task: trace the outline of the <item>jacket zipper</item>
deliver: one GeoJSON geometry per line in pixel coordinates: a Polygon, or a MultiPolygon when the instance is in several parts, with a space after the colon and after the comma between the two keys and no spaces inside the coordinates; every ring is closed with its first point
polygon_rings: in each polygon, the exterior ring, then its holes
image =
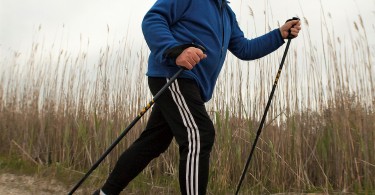
{"type": "Polygon", "coordinates": [[[221,30],[222,32],[221,31],[222,34],[221,47],[220,60],[222,57],[224,46],[224,26],[223,13],[223,9],[225,2],[225,0],[220,0],[222,1],[221,4],[218,2],[219,6],[218,5],[221,19],[221,30]]]}

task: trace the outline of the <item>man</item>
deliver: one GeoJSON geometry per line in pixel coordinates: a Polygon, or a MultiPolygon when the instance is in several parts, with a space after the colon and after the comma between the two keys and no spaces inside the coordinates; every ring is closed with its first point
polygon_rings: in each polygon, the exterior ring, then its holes
{"type": "Polygon", "coordinates": [[[301,28],[298,20],[287,22],[283,26],[255,39],[250,40],[245,38],[237,23],[235,15],[225,0],[157,0],[145,16],[142,24],[142,28],[145,39],[151,51],[148,62],[148,69],[147,73],[150,90],[154,96],[170,78],[181,68],[186,69],[170,87],[160,97],[156,102],[153,108],[145,130],[140,136],[120,157],[115,167],[103,187],[95,193],[109,195],[118,194],[146,167],[151,160],[157,157],[167,149],[174,137],[179,145],[180,158],[179,169],[180,190],[182,194],[192,195],[205,194],[208,180],[209,160],[210,154],[214,141],[215,133],[214,126],[207,113],[204,104],[211,98],[217,78],[223,66],[227,50],[231,52],[237,57],[244,60],[252,60],[260,58],[274,51],[282,45],[289,34],[297,37],[301,28]]]}

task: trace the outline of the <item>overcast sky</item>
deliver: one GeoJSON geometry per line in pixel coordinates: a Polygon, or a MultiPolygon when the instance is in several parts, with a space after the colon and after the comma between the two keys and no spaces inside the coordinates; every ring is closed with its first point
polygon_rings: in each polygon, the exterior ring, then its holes
{"type": "MultiPolygon", "coordinates": [[[[79,42],[79,37],[89,38],[91,47],[99,47],[103,46],[108,38],[121,40],[128,32],[128,36],[134,42],[143,41],[140,24],[143,16],[147,10],[151,7],[155,0],[39,0],[0,0],[0,52],[5,55],[5,51],[14,50],[22,52],[30,48],[32,41],[41,36],[46,45],[55,41],[63,39],[69,46],[76,46],[79,42]],[[42,28],[40,33],[36,33],[40,24],[42,28]],[[110,30],[109,36],[107,30],[107,24],[110,30]]],[[[348,33],[348,29],[353,27],[353,21],[358,21],[358,15],[361,15],[364,19],[368,33],[368,37],[375,37],[374,29],[375,7],[375,0],[286,0],[282,1],[278,0],[231,0],[231,5],[236,13],[240,24],[249,36],[254,36],[255,30],[250,28],[255,24],[249,14],[249,6],[254,14],[257,27],[257,34],[259,35],[264,32],[264,24],[265,14],[272,19],[271,24],[276,24],[270,28],[276,28],[277,21],[283,22],[288,18],[295,16],[304,17],[308,19],[311,31],[320,32],[321,14],[322,9],[331,14],[336,33],[343,34],[348,33]]]]}

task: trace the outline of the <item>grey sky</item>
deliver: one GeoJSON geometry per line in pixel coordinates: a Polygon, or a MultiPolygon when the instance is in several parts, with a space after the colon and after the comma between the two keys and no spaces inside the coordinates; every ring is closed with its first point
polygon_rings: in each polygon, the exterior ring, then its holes
{"type": "MultiPolygon", "coordinates": [[[[0,65],[0,76],[7,77],[7,67],[14,65],[8,62],[13,60],[13,50],[22,53],[17,60],[22,65],[29,65],[20,61],[29,58],[32,42],[43,45],[43,51],[38,50],[38,55],[45,57],[54,52],[63,50],[74,56],[81,45],[88,56],[87,61],[88,69],[95,72],[92,67],[98,64],[99,50],[109,44],[116,53],[116,48],[123,46],[117,43],[123,43],[124,37],[127,37],[126,42],[131,44],[131,48],[138,52],[138,47],[144,43],[140,25],[144,14],[156,0],[33,0],[0,0],[0,63],[6,62],[0,65]],[[40,24],[42,27],[39,33],[38,30],[40,24]],[[50,52],[51,45],[55,45],[50,52]],[[107,33],[107,24],[110,29],[107,33]],[[85,48],[88,41],[91,43],[85,48]]],[[[360,51],[352,51],[353,40],[351,37],[356,33],[353,22],[359,23],[359,14],[363,19],[372,56],[375,61],[375,7],[375,0],[251,0],[231,0],[231,6],[235,12],[241,28],[249,38],[261,35],[269,31],[265,26],[265,20],[273,28],[277,28],[278,23],[283,23],[286,19],[297,16],[308,20],[308,29],[304,20],[300,37],[294,40],[292,46],[293,51],[301,51],[298,60],[302,59],[303,51],[309,51],[310,45],[306,40],[307,35],[311,36],[312,46],[317,51],[318,56],[322,56],[322,44],[327,42],[325,32],[322,39],[321,27],[328,28],[334,31],[334,41],[339,36],[343,43],[340,48],[349,48],[344,52],[353,52],[348,57],[360,55],[360,51]],[[322,24],[323,11],[328,24],[322,24]],[[250,7],[254,15],[250,16],[250,7]]],[[[305,79],[308,72],[305,71],[308,65],[304,63],[298,63],[297,69],[299,87],[295,94],[299,99],[299,105],[310,105],[305,94],[309,84],[305,79]]],[[[314,68],[321,75],[323,80],[327,80],[327,69],[317,62],[314,68]]],[[[363,31],[354,37],[361,37],[361,41],[366,44],[363,38],[363,31]]],[[[257,93],[255,88],[251,84],[249,93],[257,93]]],[[[369,98],[371,103],[373,95],[361,94],[369,98]]],[[[355,84],[350,88],[356,93],[357,88],[355,84]]],[[[268,68],[278,68],[271,63],[268,68]]],[[[234,58],[228,55],[228,62],[234,58]]],[[[248,65],[249,69],[256,67],[248,65]]],[[[250,72],[256,75],[256,70],[250,72]]],[[[354,80],[356,75],[350,75],[354,80]]],[[[328,82],[324,81],[326,88],[328,82]]],[[[324,88],[318,90],[328,91],[324,88]]]]}
{"type": "MultiPolygon", "coordinates": [[[[109,37],[114,40],[121,39],[127,34],[134,41],[143,41],[140,25],[143,15],[156,0],[112,0],[110,1],[100,0],[0,0],[0,51],[2,52],[11,50],[24,51],[29,48],[37,33],[38,26],[41,25],[42,29],[39,35],[46,44],[63,39],[72,47],[78,45],[80,36],[90,39],[90,44],[93,48],[103,46],[109,37]],[[110,36],[107,32],[107,24],[110,29],[110,36]]],[[[286,19],[296,15],[307,18],[310,24],[310,29],[319,31],[321,20],[321,12],[322,8],[332,15],[334,26],[336,33],[343,34],[347,33],[348,27],[353,28],[352,21],[358,20],[358,14],[362,15],[367,25],[366,27],[370,38],[375,36],[373,19],[375,15],[375,0],[324,0],[320,1],[314,0],[251,0],[247,1],[231,0],[231,6],[235,11],[240,24],[249,36],[254,36],[254,23],[249,14],[249,5],[254,12],[258,35],[265,33],[264,25],[265,15],[272,19],[269,23],[274,24],[271,28],[276,28],[277,21],[283,22],[286,19]]]]}

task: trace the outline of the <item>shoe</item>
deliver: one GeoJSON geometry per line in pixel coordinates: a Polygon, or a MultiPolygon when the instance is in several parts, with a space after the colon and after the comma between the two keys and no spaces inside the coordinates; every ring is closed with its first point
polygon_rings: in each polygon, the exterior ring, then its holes
{"type": "Polygon", "coordinates": [[[100,190],[96,190],[92,195],[100,195],[100,190]]]}
{"type": "Polygon", "coordinates": [[[106,194],[102,191],[101,190],[101,189],[97,190],[91,195],[108,195],[106,194]]]}

